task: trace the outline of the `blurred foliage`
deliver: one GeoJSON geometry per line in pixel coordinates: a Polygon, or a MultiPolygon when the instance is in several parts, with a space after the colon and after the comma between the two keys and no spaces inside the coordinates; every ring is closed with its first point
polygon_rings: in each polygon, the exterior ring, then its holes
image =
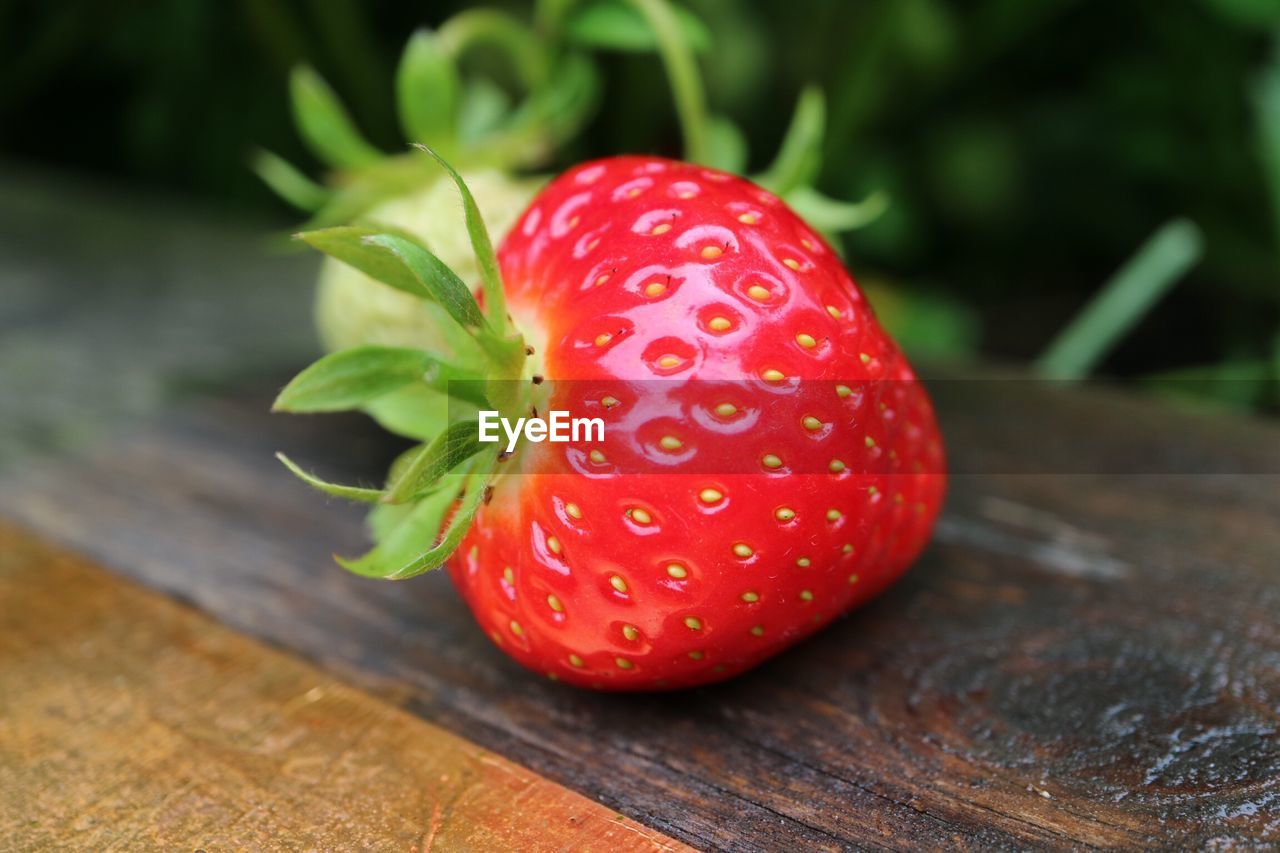
{"type": "MultiPolygon", "coordinates": [[[[1240,380],[1227,405],[1274,409],[1280,364],[1280,0],[847,0],[688,0],[714,45],[699,53],[711,107],[745,130],[752,171],[768,166],[806,84],[826,90],[828,129],[820,189],[842,199],[886,190],[893,204],[876,224],[843,238],[854,268],[882,294],[881,309],[913,348],[934,356],[1031,360],[1042,352],[1099,289],[1163,223],[1182,216],[1197,225],[1205,246],[1202,261],[1134,326],[1101,365],[1102,372],[1154,381],[1225,373],[1240,380]]],[[[390,151],[401,146],[392,93],[396,61],[409,34],[476,2],[401,3],[348,0],[65,0],[52,4],[0,0],[0,149],[4,155],[117,174],[202,195],[221,205],[286,213],[245,167],[252,147],[259,145],[313,167],[292,129],[287,99],[289,71],[305,60],[334,86],[372,142],[390,151]]],[[[561,153],[562,161],[625,151],[680,152],[680,134],[663,71],[651,53],[602,54],[605,99],[593,124],[561,153]]],[[[491,2],[520,16],[532,16],[528,2],[491,2]]]]}

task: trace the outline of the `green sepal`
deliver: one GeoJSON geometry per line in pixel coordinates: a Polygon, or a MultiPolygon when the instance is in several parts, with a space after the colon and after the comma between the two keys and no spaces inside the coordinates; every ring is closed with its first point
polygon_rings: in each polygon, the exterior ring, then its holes
{"type": "Polygon", "coordinates": [[[483,449],[478,437],[478,420],[463,420],[451,424],[422,449],[413,460],[404,465],[383,499],[386,503],[403,503],[415,500],[434,487],[445,474],[483,449]]]}
{"type": "Polygon", "coordinates": [[[381,282],[414,296],[438,303],[463,327],[473,332],[487,328],[485,320],[471,291],[451,269],[419,243],[403,234],[392,234],[361,226],[340,226],[332,228],[303,232],[295,236],[308,244],[381,282]]]}
{"type": "Polygon", "coordinates": [[[301,480],[313,488],[326,494],[336,497],[357,502],[371,503],[382,500],[387,493],[383,490],[349,486],[327,482],[305,471],[298,466],[283,453],[276,453],[276,458],[292,473],[301,480]]]}
{"type": "Polygon", "coordinates": [[[322,208],[331,199],[333,192],[314,181],[292,164],[270,151],[261,148],[253,156],[251,167],[261,180],[278,196],[291,205],[303,211],[314,212],[322,208]]]}
{"type": "Polygon", "coordinates": [[[775,160],[757,179],[758,183],[777,194],[784,196],[801,186],[811,186],[817,177],[822,161],[822,149],[826,119],[825,100],[820,89],[808,86],[801,94],[791,121],[775,160]]]}
{"type": "MultiPolygon", "coordinates": [[[[490,322],[500,337],[506,335],[507,323],[504,290],[496,256],[488,231],[473,195],[456,169],[430,147],[422,145],[416,147],[428,154],[442,167],[458,187],[463,203],[466,228],[481,276],[490,322]]],[[[438,264],[457,280],[450,270],[437,260],[438,264]]],[[[476,305],[472,296],[471,305],[476,305]]]]}
{"type": "Polygon", "coordinates": [[[371,401],[364,406],[363,410],[385,429],[397,435],[423,442],[428,441],[446,427],[452,410],[456,407],[446,396],[424,385],[409,385],[371,401]]]}
{"type": "Polygon", "coordinates": [[[387,491],[391,490],[395,484],[403,477],[405,473],[426,447],[426,443],[419,443],[399,454],[392,462],[388,469],[385,486],[387,491]]]}
{"type": "Polygon", "coordinates": [[[574,136],[581,127],[597,102],[601,84],[594,64],[584,56],[571,53],[560,58],[552,68],[545,84],[519,104],[508,122],[494,133],[478,142],[493,161],[500,164],[531,166],[545,161],[560,144],[574,136]]]}
{"type": "MultiPolygon", "coordinates": [[[[589,48],[633,52],[646,52],[656,50],[659,45],[658,38],[646,17],[627,0],[594,0],[578,4],[564,22],[564,31],[572,42],[589,48]]],[[[710,49],[712,39],[708,27],[690,11],[681,6],[675,6],[674,16],[685,41],[692,50],[700,54],[710,49]]]]}
{"type": "Polygon", "coordinates": [[[324,80],[309,67],[304,65],[294,69],[290,79],[291,96],[295,122],[303,139],[317,157],[335,168],[358,168],[372,164],[383,158],[383,154],[363,138],[336,95],[324,80]]]}
{"type": "Polygon", "coordinates": [[[389,539],[399,525],[405,522],[408,517],[417,509],[420,504],[402,505],[378,504],[371,508],[366,517],[366,524],[370,537],[375,545],[380,544],[389,539]]]}
{"type": "Polygon", "coordinates": [[[410,274],[420,292],[439,304],[464,328],[480,331],[487,330],[486,321],[470,288],[442,261],[419,243],[404,236],[388,234],[376,234],[364,238],[364,243],[388,252],[398,260],[402,268],[410,274]]]}
{"type": "Polygon", "coordinates": [[[396,76],[396,91],[400,121],[409,139],[443,148],[451,153],[456,139],[461,87],[458,71],[453,59],[436,34],[428,30],[419,30],[412,35],[403,53],[396,76]]]}
{"type": "Polygon", "coordinates": [[[377,564],[394,568],[406,565],[437,543],[441,529],[466,481],[469,472],[465,463],[459,473],[448,475],[436,492],[413,504],[377,504],[370,511],[365,521],[376,546],[361,559],[368,565],[377,564]]]}
{"type": "Polygon", "coordinates": [[[536,89],[543,83],[549,54],[546,42],[519,18],[511,13],[494,8],[476,7],[459,11],[441,24],[438,34],[441,44],[457,62],[477,48],[485,48],[504,60],[515,77],[518,86],[526,90],[536,89]]]}
{"type": "Polygon", "coordinates": [[[427,187],[434,176],[427,174],[417,158],[389,157],[358,171],[345,174],[340,185],[333,187],[330,200],[301,226],[303,232],[344,225],[357,224],[360,217],[384,202],[427,187]]]}
{"type": "Polygon", "coordinates": [[[829,198],[811,187],[801,185],[785,196],[788,205],[807,222],[819,230],[828,233],[834,233],[858,229],[873,223],[888,209],[890,202],[888,194],[882,191],[873,192],[860,202],[844,202],[829,198]]]}
{"type": "Polygon", "coordinates": [[[539,99],[539,112],[544,116],[545,143],[550,149],[542,156],[549,157],[554,153],[554,149],[571,140],[577,135],[593,112],[601,96],[603,84],[595,64],[584,55],[570,54],[561,58],[552,71],[547,93],[539,99]]]}
{"type": "Polygon", "coordinates": [[[488,319],[465,283],[418,240],[394,229],[347,226],[302,233],[298,238],[375,279],[443,309],[456,324],[448,328],[468,331],[484,355],[475,352],[475,363],[484,362],[484,371],[470,371],[471,359],[459,369],[417,350],[386,347],[360,347],[331,356],[304,372],[283,392],[277,407],[318,411],[358,405],[392,430],[425,443],[397,459],[385,490],[366,490],[328,484],[306,475],[329,493],[366,501],[373,494],[387,510],[370,516],[379,540],[375,548],[357,559],[334,558],[349,571],[368,577],[403,579],[438,567],[452,554],[470,526],[488,489],[486,485],[497,464],[498,447],[486,448],[480,443],[474,406],[484,405],[507,413],[521,406],[522,373],[527,354],[521,335],[509,332],[503,287],[493,246],[473,195],[457,171],[433,151],[424,147],[457,185],[463,200],[467,229],[483,279],[488,319]],[[460,488],[466,494],[454,511],[460,488]],[[446,519],[451,519],[442,537],[439,532],[446,519]],[[436,543],[424,551],[422,543],[436,543]]]}
{"type": "Polygon", "coordinates": [[[485,403],[482,377],[440,360],[421,350],[373,345],[366,345],[339,351],[325,356],[302,371],[282,390],[273,405],[273,410],[299,413],[343,411],[357,408],[406,385],[421,382],[438,391],[481,405],[485,403]]]}
{"type": "Polygon", "coordinates": [[[454,504],[457,492],[454,488],[439,489],[416,504],[413,513],[380,544],[361,557],[354,559],[336,557],[337,562],[351,572],[367,577],[397,580],[410,578],[439,567],[452,555],[470,527],[484,499],[486,481],[496,460],[497,450],[489,450],[481,455],[465,479],[457,475],[450,475],[464,481],[465,493],[443,536],[439,536],[440,525],[454,504]],[[405,555],[416,551],[413,545],[425,541],[437,543],[407,560],[405,555]]]}
{"type": "Polygon", "coordinates": [[[301,232],[294,236],[316,249],[354,268],[378,281],[419,298],[431,299],[431,295],[394,255],[383,248],[366,243],[365,238],[381,233],[378,229],[365,226],[338,226],[301,232]]]}
{"type": "MultiPolygon", "coordinates": [[[[421,347],[450,360],[463,367],[475,367],[477,373],[487,358],[484,350],[472,331],[459,325],[444,307],[432,299],[423,297],[421,290],[415,286],[410,293],[423,301],[419,309],[430,319],[430,331],[421,339],[421,347]]],[[[318,231],[327,232],[333,229],[318,229],[294,236],[325,252],[327,247],[351,256],[349,261],[329,252],[334,259],[350,265],[365,273],[367,263],[379,263],[383,260],[360,244],[360,235],[388,234],[402,237],[410,242],[419,243],[417,237],[398,227],[370,218],[342,227],[363,229],[358,232],[353,231],[348,234],[357,238],[342,245],[343,240],[334,239],[341,234],[312,236],[318,231]]],[[[378,283],[404,291],[401,287],[380,281],[378,283]]],[[[393,267],[388,274],[396,272],[393,267]]]]}

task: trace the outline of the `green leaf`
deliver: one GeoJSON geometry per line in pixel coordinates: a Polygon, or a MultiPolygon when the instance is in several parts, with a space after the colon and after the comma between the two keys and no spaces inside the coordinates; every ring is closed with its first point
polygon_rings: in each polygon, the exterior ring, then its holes
{"type": "Polygon", "coordinates": [[[444,308],[464,328],[481,330],[487,328],[484,317],[469,287],[442,261],[420,244],[405,237],[388,234],[377,234],[364,238],[365,244],[383,249],[392,254],[413,277],[421,289],[444,308]]]}
{"type": "MultiPolygon", "coordinates": [[[[646,52],[656,50],[659,45],[657,36],[646,18],[626,0],[594,0],[588,3],[580,3],[564,23],[566,35],[572,41],[588,48],[634,52],[646,52]]],[[[680,6],[675,6],[674,16],[685,41],[692,50],[700,53],[709,50],[712,40],[710,32],[706,25],[690,11],[680,6]]]]}
{"type": "MultiPolygon", "coordinates": [[[[446,171],[458,188],[462,197],[467,231],[481,277],[491,324],[500,337],[505,335],[507,325],[504,289],[494,249],[477,203],[462,177],[448,162],[432,149],[426,146],[415,146],[429,155],[446,171]]],[[[471,306],[476,304],[471,297],[471,306]]]]}
{"type": "Polygon", "coordinates": [[[1036,372],[1047,378],[1073,380],[1085,377],[1110,350],[1199,259],[1202,252],[1202,237],[1199,228],[1187,220],[1178,219],[1165,224],[1124,264],[1054,340],[1035,363],[1036,372]]]}
{"type": "Polygon", "coordinates": [[[330,483],[304,471],[291,460],[282,453],[277,453],[276,457],[287,469],[304,482],[321,492],[340,498],[353,501],[370,503],[381,500],[387,494],[382,490],[357,487],[330,483]]]}
{"type": "Polygon", "coordinates": [[[402,471],[384,499],[389,503],[405,503],[421,497],[424,492],[437,484],[441,477],[484,448],[478,438],[478,420],[465,420],[450,424],[448,428],[427,445],[402,471]]]}
{"type": "Polygon", "coordinates": [[[889,208],[889,196],[881,190],[873,193],[860,202],[853,203],[834,200],[806,185],[795,189],[784,198],[788,204],[808,223],[821,231],[834,233],[858,229],[866,226],[877,220],[889,208]]]}
{"type": "Polygon", "coordinates": [[[313,212],[319,209],[331,199],[331,191],[312,180],[300,170],[282,158],[267,150],[259,150],[254,155],[251,166],[260,179],[277,195],[288,203],[301,210],[313,212]]]}
{"type": "Polygon", "coordinates": [[[439,363],[425,352],[411,349],[368,345],[339,351],[322,358],[299,373],[280,393],[273,405],[273,410],[295,412],[320,412],[349,410],[411,383],[422,380],[425,374],[439,363]]]}
{"type": "Polygon", "coordinates": [[[445,49],[436,35],[428,30],[419,30],[412,35],[403,54],[397,73],[396,90],[400,120],[409,139],[451,150],[455,146],[461,85],[453,59],[445,49]]]}
{"type": "Polygon", "coordinates": [[[295,122],[303,139],[320,159],[336,168],[357,168],[379,161],[384,156],[362,137],[335,94],[319,75],[307,66],[298,66],[293,72],[290,82],[295,122]]]}
{"type": "Polygon", "coordinates": [[[748,148],[745,136],[735,123],[723,116],[714,115],[710,117],[708,125],[708,165],[735,174],[742,174],[747,164],[748,148]]]}
{"type": "Polygon", "coordinates": [[[496,450],[490,450],[481,457],[472,473],[465,477],[465,494],[442,538],[438,533],[440,525],[454,503],[450,488],[438,490],[418,503],[413,518],[418,522],[402,532],[398,526],[385,541],[363,556],[353,560],[337,557],[337,561],[346,569],[362,576],[397,580],[409,578],[439,567],[451,556],[470,527],[484,498],[486,481],[496,459],[496,450]],[[405,557],[414,552],[417,556],[405,557]]]}
{"type": "Polygon", "coordinates": [[[813,184],[821,167],[823,139],[825,131],[825,100],[820,89],[808,86],[801,94],[791,122],[775,160],[759,178],[758,183],[779,195],[785,195],[797,188],[813,184]]]}

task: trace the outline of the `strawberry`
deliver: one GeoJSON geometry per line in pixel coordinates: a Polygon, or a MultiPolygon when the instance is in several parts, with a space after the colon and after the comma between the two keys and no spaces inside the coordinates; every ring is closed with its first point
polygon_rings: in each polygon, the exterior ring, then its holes
{"type": "Polygon", "coordinates": [[[583,165],[550,184],[513,228],[498,254],[512,315],[533,340],[542,372],[564,391],[550,408],[590,411],[592,394],[613,399],[598,412],[607,424],[601,464],[580,463],[551,443],[532,446],[519,474],[500,476],[450,568],[453,581],[493,640],[521,663],[569,682],[613,689],[689,686],[732,675],[763,660],[876,594],[904,571],[923,546],[941,501],[940,445],[929,402],[901,354],[883,332],[834,252],[774,196],[724,173],[655,158],[621,157],[583,165]],[[701,414],[660,423],[630,415],[656,378],[688,387],[681,410],[701,414]],[[771,407],[784,427],[740,430],[737,425],[771,407]],[[857,474],[872,451],[898,461],[890,470],[857,474]],[[767,385],[772,370],[805,384],[785,395],[767,385]],[[675,460],[656,471],[643,458],[652,449],[675,460]],[[749,466],[708,460],[707,454],[753,460],[749,466]],[[611,464],[639,472],[608,476],[611,464]]]}
{"type": "MultiPolygon", "coordinates": [[[[500,648],[531,669],[577,685],[614,690],[678,688],[707,683],[743,672],[881,592],[904,572],[926,543],[946,488],[941,443],[929,399],[830,246],[776,196],[726,172],[652,157],[619,157],[583,164],[547,185],[510,231],[495,259],[470,201],[468,214],[484,280],[485,316],[473,305],[456,313],[485,356],[467,365],[412,361],[396,376],[409,383],[417,370],[460,418],[396,466],[384,490],[333,486],[291,467],[313,485],[343,497],[381,502],[381,544],[347,568],[376,577],[405,577],[444,564],[479,623],[500,648]],[[604,441],[522,444],[503,462],[497,445],[478,443],[472,413],[477,405],[512,415],[557,408],[602,419],[604,441]],[[475,378],[481,383],[441,385],[442,376],[475,378]]],[[[281,394],[280,408],[315,411],[387,390],[387,352],[331,356],[302,374],[281,394]]],[[[401,238],[345,232],[303,236],[315,245],[386,280],[415,267],[435,299],[451,305],[458,287],[401,238]]]]}
{"type": "MultiPolygon", "coordinates": [[[[420,30],[409,39],[396,73],[397,114],[406,136],[446,154],[465,178],[488,225],[503,235],[546,179],[524,171],[541,167],[585,123],[598,101],[599,82],[590,50],[656,50],[668,69],[690,159],[739,172],[745,165],[745,141],[727,118],[707,114],[690,51],[710,38],[694,16],[659,3],[613,5],[605,16],[595,4],[560,3],[540,9],[536,28],[507,13],[489,9],[466,9],[444,22],[438,30],[420,30]],[[508,56],[525,98],[517,105],[507,105],[492,83],[468,73],[467,55],[479,46],[508,56]]],[[[411,237],[466,281],[478,274],[465,231],[438,211],[448,208],[452,187],[422,150],[385,154],[365,139],[334,91],[314,70],[300,65],[290,77],[291,99],[297,128],[307,148],[331,169],[323,185],[273,153],[260,150],[253,165],[264,182],[286,201],[311,214],[312,227],[350,223],[411,237]]],[[[451,337],[447,312],[415,291],[385,286],[358,266],[326,258],[316,290],[315,319],[321,342],[329,352],[368,346],[412,348],[426,343],[453,360],[467,362],[467,343],[451,337]]],[[[858,205],[826,198],[809,185],[820,164],[825,106],[819,90],[804,91],[776,160],[758,179],[828,232],[861,227],[881,213],[885,199],[877,193],[858,205]]],[[[413,389],[371,399],[360,408],[389,430],[411,438],[428,438],[439,425],[426,411],[435,404],[413,389]]]]}
{"type": "MultiPolygon", "coordinates": [[[[589,50],[657,50],[669,70],[691,159],[740,173],[745,164],[745,143],[726,117],[704,115],[700,83],[692,66],[679,73],[670,64],[689,65],[693,59],[672,60],[710,39],[706,27],[686,11],[655,4],[613,6],[606,17],[593,4],[551,4],[536,29],[507,13],[491,9],[466,9],[444,22],[438,30],[421,29],[410,38],[401,57],[395,82],[398,118],[408,138],[446,153],[473,191],[488,226],[503,235],[547,178],[524,171],[545,166],[559,147],[584,125],[598,102],[600,83],[589,50]],[[465,56],[481,45],[507,53],[526,93],[523,102],[508,109],[492,83],[463,74],[465,56]],[[714,135],[723,143],[712,150],[707,144],[714,135]]],[[[365,138],[334,91],[312,68],[299,65],[290,76],[290,94],[297,130],[310,151],[331,170],[323,185],[269,150],[257,152],[252,166],[264,183],[285,201],[311,215],[311,227],[355,223],[403,231],[420,241],[468,281],[476,275],[465,232],[451,218],[438,216],[452,188],[420,150],[385,154],[365,138]]],[[[439,335],[440,316],[437,307],[380,285],[351,266],[326,259],[318,281],[315,312],[320,341],[330,351],[366,344],[410,346],[439,335]]],[[[802,93],[790,128],[774,163],[757,178],[822,228],[835,232],[863,226],[881,214],[886,201],[879,192],[857,205],[824,197],[808,184],[819,167],[825,110],[822,92],[811,88],[802,93]]],[[[370,413],[397,430],[396,406],[385,404],[370,413]]]]}

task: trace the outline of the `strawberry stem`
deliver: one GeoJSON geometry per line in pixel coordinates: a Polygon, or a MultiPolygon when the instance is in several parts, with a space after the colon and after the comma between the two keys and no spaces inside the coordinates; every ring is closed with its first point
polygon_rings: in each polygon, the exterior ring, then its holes
{"type": "Polygon", "coordinates": [[[1033,366],[1040,375],[1051,379],[1074,380],[1085,378],[1123,336],[1144,317],[1156,302],[1198,262],[1202,253],[1202,233],[1196,225],[1186,219],[1175,219],[1165,224],[1107,281],[1093,298],[1054,340],[1033,366]]]}
{"type": "Polygon", "coordinates": [[[803,90],[798,100],[792,120],[784,136],[783,142],[772,164],[756,181],[776,194],[783,196],[800,187],[812,185],[820,169],[825,128],[825,100],[821,90],[810,85],[803,90]]]}
{"type": "Polygon", "coordinates": [[[631,0],[636,9],[645,17],[656,36],[660,55],[667,72],[681,125],[685,150],[685,159],[702,164],[709,162],[708,118],[702,82],[692,50],[686,41],[674,12],[667,0],[631,0]]]}
{"type": "Polygon", "coordinates": [[[468,9],[455,14],[440,27],[438,36],[456,61],[475,46],[487,45],[496,48],[510,63],[521,83],[527,91],[535,90],[544,84],[547,73],[547,52],[534,33],[511,15],[495,9],[468,9]]]}

